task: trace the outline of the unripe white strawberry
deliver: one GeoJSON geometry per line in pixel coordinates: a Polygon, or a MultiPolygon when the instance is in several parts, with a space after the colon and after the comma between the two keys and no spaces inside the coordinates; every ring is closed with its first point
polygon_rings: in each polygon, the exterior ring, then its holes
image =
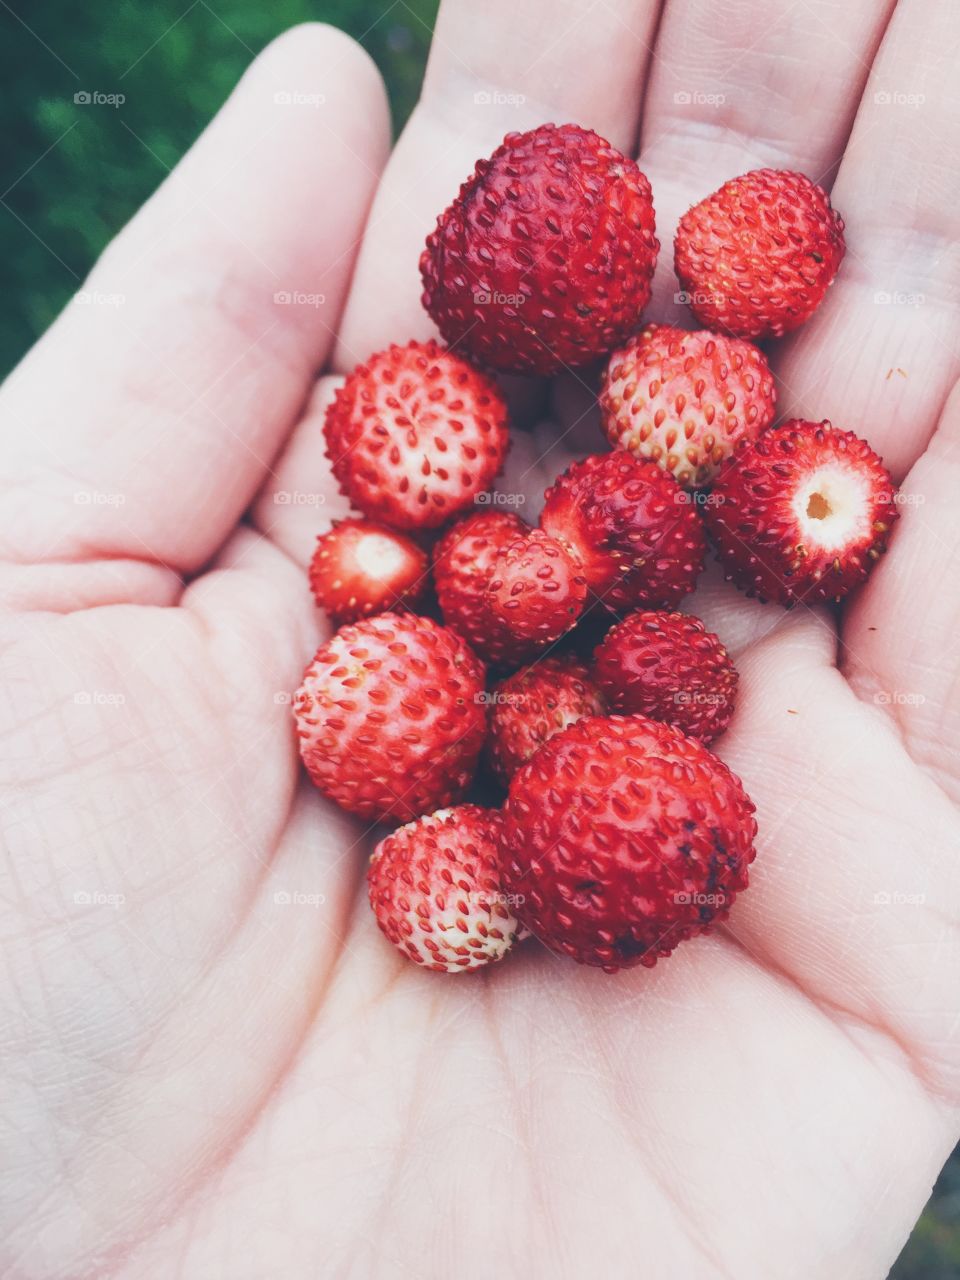
{"type": "Polygon", "coordinates": [[[368,871],[368,894],[381,931],[410,959],[433,970],[462,973],[502,959],[517,939],[519,925],[501,885],[502,823],[500,812],[466,804],[421,817],[388,835],[375,849],[368,871]]]}

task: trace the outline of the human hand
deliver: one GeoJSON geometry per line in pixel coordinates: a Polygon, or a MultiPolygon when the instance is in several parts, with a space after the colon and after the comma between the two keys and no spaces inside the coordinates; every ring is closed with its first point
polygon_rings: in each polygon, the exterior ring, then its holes
{"type": "MultiPolygon", "coordinates": [[[[949,0],[900,0],[881,44],[890,4],[678,2],[600,6],[448,2],[441,16],[422,102],[390,161],[363,231],[388,146],[387,110],[375,71],[347,38],[323,27],[295,30],[261,57],[206,135],[101,261],[87,291],[125,304],[70,307],[2,390],[3,818],[6,844],[4,1269],[13,1276],[230,1276],[512,1274],[869,1278],[885,1275],[960,1128],[957,619],[955,462],[958,274],[953,221],[960,168],[954,67],[960,20],[949,0]],[[551,119],[580,121],[639,155],[653,188],[662,252],[651,318],[677,317],[669,242],[681,211],[729,177],[761,164],[797,168],[828,184],[847,223],[847,259],[819,314],[773,354],[782,414],[827,417],[867,438],[893,468],[908,498],[889,554],[844,614],[755,606],[710,574],[690,604],[734,653],[743,678],[737,718],[717,747],[758,803],[759,855],[729,924],[656,966],[613,976],[574,967],[530,943],[505,965],[458,980],[416,970],[380,938],[361,884],[371,833],[327,805],[301,776],[286,699],[323,632],[303,574],[317,531],[343,509],[323,455],[321,420],[336,375],[390,341],[429,334],[416,271],[421,241],[463,177],[506,133],[551,119]],[[878,293],[923,303],[876,305],[878,293]]],[[[504,490],[535,498],[572,456],[603,447],[582,382],[568,375],[547,391],[524,385],[504,490]]]]}

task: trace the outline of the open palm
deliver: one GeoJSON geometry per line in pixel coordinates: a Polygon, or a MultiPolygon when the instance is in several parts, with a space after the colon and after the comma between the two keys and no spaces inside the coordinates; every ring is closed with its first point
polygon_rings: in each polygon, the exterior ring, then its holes
{"type": "MultiPolygon", "coordinates": [[[[378,75],[353,43],[328,28],[297,29],[267,50],[197,146],[101,261],[86,289],[2,390],[2,820],[5,833],[2,1270],[13,1277],[573,1276],[880,1278],[906,1236],[960,1127],[960,785],[958,395],[956,220],[960,183],[956,73],[960,16],[952,0],[669,0],[509,4],[446,0],[421,103],[385,170],[389,125],[378,75]],[[653,186],[663,249],[651,317],[679,319],[668,249],[678,214],[725,179],[760,164],[798,168],[829,186],[848,224],[848,257],[821,313],[773,355],[784,413],[832,420],[867,437],[905,483],[902,518],[889,555],[838,624],[829,612],[753,606],[710,574],[690,604],[734,651],[744,680],[738,715],[719,748],[756,800],[761,834],[752,883],[727,926],[656,967],[613,976],[574,967],[532,943],[490,973],[448,980],[409,965],[376,932],[361,886],[372,834],[323,802],[299,771],[287,700],[323,631],[302,572],[317,533],[343,508],[323,457],[321,417],[335,375],[387,342],[428,334],[415,267],[423,237],[472,165],[508,132],[551,119],[579,121],[638,154],[653,186]]],[[[603,448],[582,382],[569,375],[552,390],[523,385],[505,491],[535,496],[572,455],[603,448]]]]}

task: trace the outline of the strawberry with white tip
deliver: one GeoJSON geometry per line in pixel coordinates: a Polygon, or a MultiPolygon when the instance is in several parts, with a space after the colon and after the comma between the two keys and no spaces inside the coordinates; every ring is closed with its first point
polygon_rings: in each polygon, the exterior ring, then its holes
{"type": "Polygon", "coordinates": [[[500,871],[503,843],[502,820],[499,811],[466,804],[421,817],[387,836],[375,849],[368,871],[368,895],[381,931],[407,958],[431,970],[452,973],[468,972],[503,959],[518,939],[519,926],[502,885],[500,871]]]}
{"type": "Polygon", "coordinates": [[[611,444],[658,463],[688,490],[708,485],[741,441],[753,439],[773,421],[776,401],[774,381],[764,354],[750,342],[705,331],[688,332],[668,325],[648,325],[611,356],[604,374],[599,398],[602,425],[611,444]]]}

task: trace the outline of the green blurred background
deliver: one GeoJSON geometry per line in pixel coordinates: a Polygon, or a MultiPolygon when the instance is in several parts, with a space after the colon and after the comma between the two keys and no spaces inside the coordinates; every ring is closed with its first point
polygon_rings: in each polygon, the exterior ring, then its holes
{"type": "MultiPolygon", "coordinates": [[[[323,19],[358,38],[379,64],[389,88],[396,130],[400,130],[415,102],[438,0],[273,0],[269,5],[249,0],[158,0],[152,4],[78,5],[75,0],[0,0],[0,84],[5,103],[0,146],[0,266],[5,304],[0,313],[0,377],[13,366],[78,287],[102,247],[143,202],[221,104],[252,56],[280,31],[301,21],[323,19]],[[73,96],[80,91],[125,94],[123,108],[78,109],[73,96]]],[[[898,1280],[958,1280],[960,1276],[960,1155],[955,1154],[940,1178],[931,1201],[892,1274],[898,1280]]]]}
{"type": "Polygon", "coordinates": [[[5,305],[0,312],[0,377],[6,374],[74,293],[103,246],[132,215],[216,111],[254,55],[281,31],[305,20],[324,20],[359,39],[381,67],[389,86],[397,130],[415,104],[439,0],[212,0],[155,0],[151,3],[79,3],[75,0],[0,0],[0,90],[5,106],[0,146],[0,265],[5,305]],[[75,105],[75,93],[125,94],[122,107],[75,105]]]}

